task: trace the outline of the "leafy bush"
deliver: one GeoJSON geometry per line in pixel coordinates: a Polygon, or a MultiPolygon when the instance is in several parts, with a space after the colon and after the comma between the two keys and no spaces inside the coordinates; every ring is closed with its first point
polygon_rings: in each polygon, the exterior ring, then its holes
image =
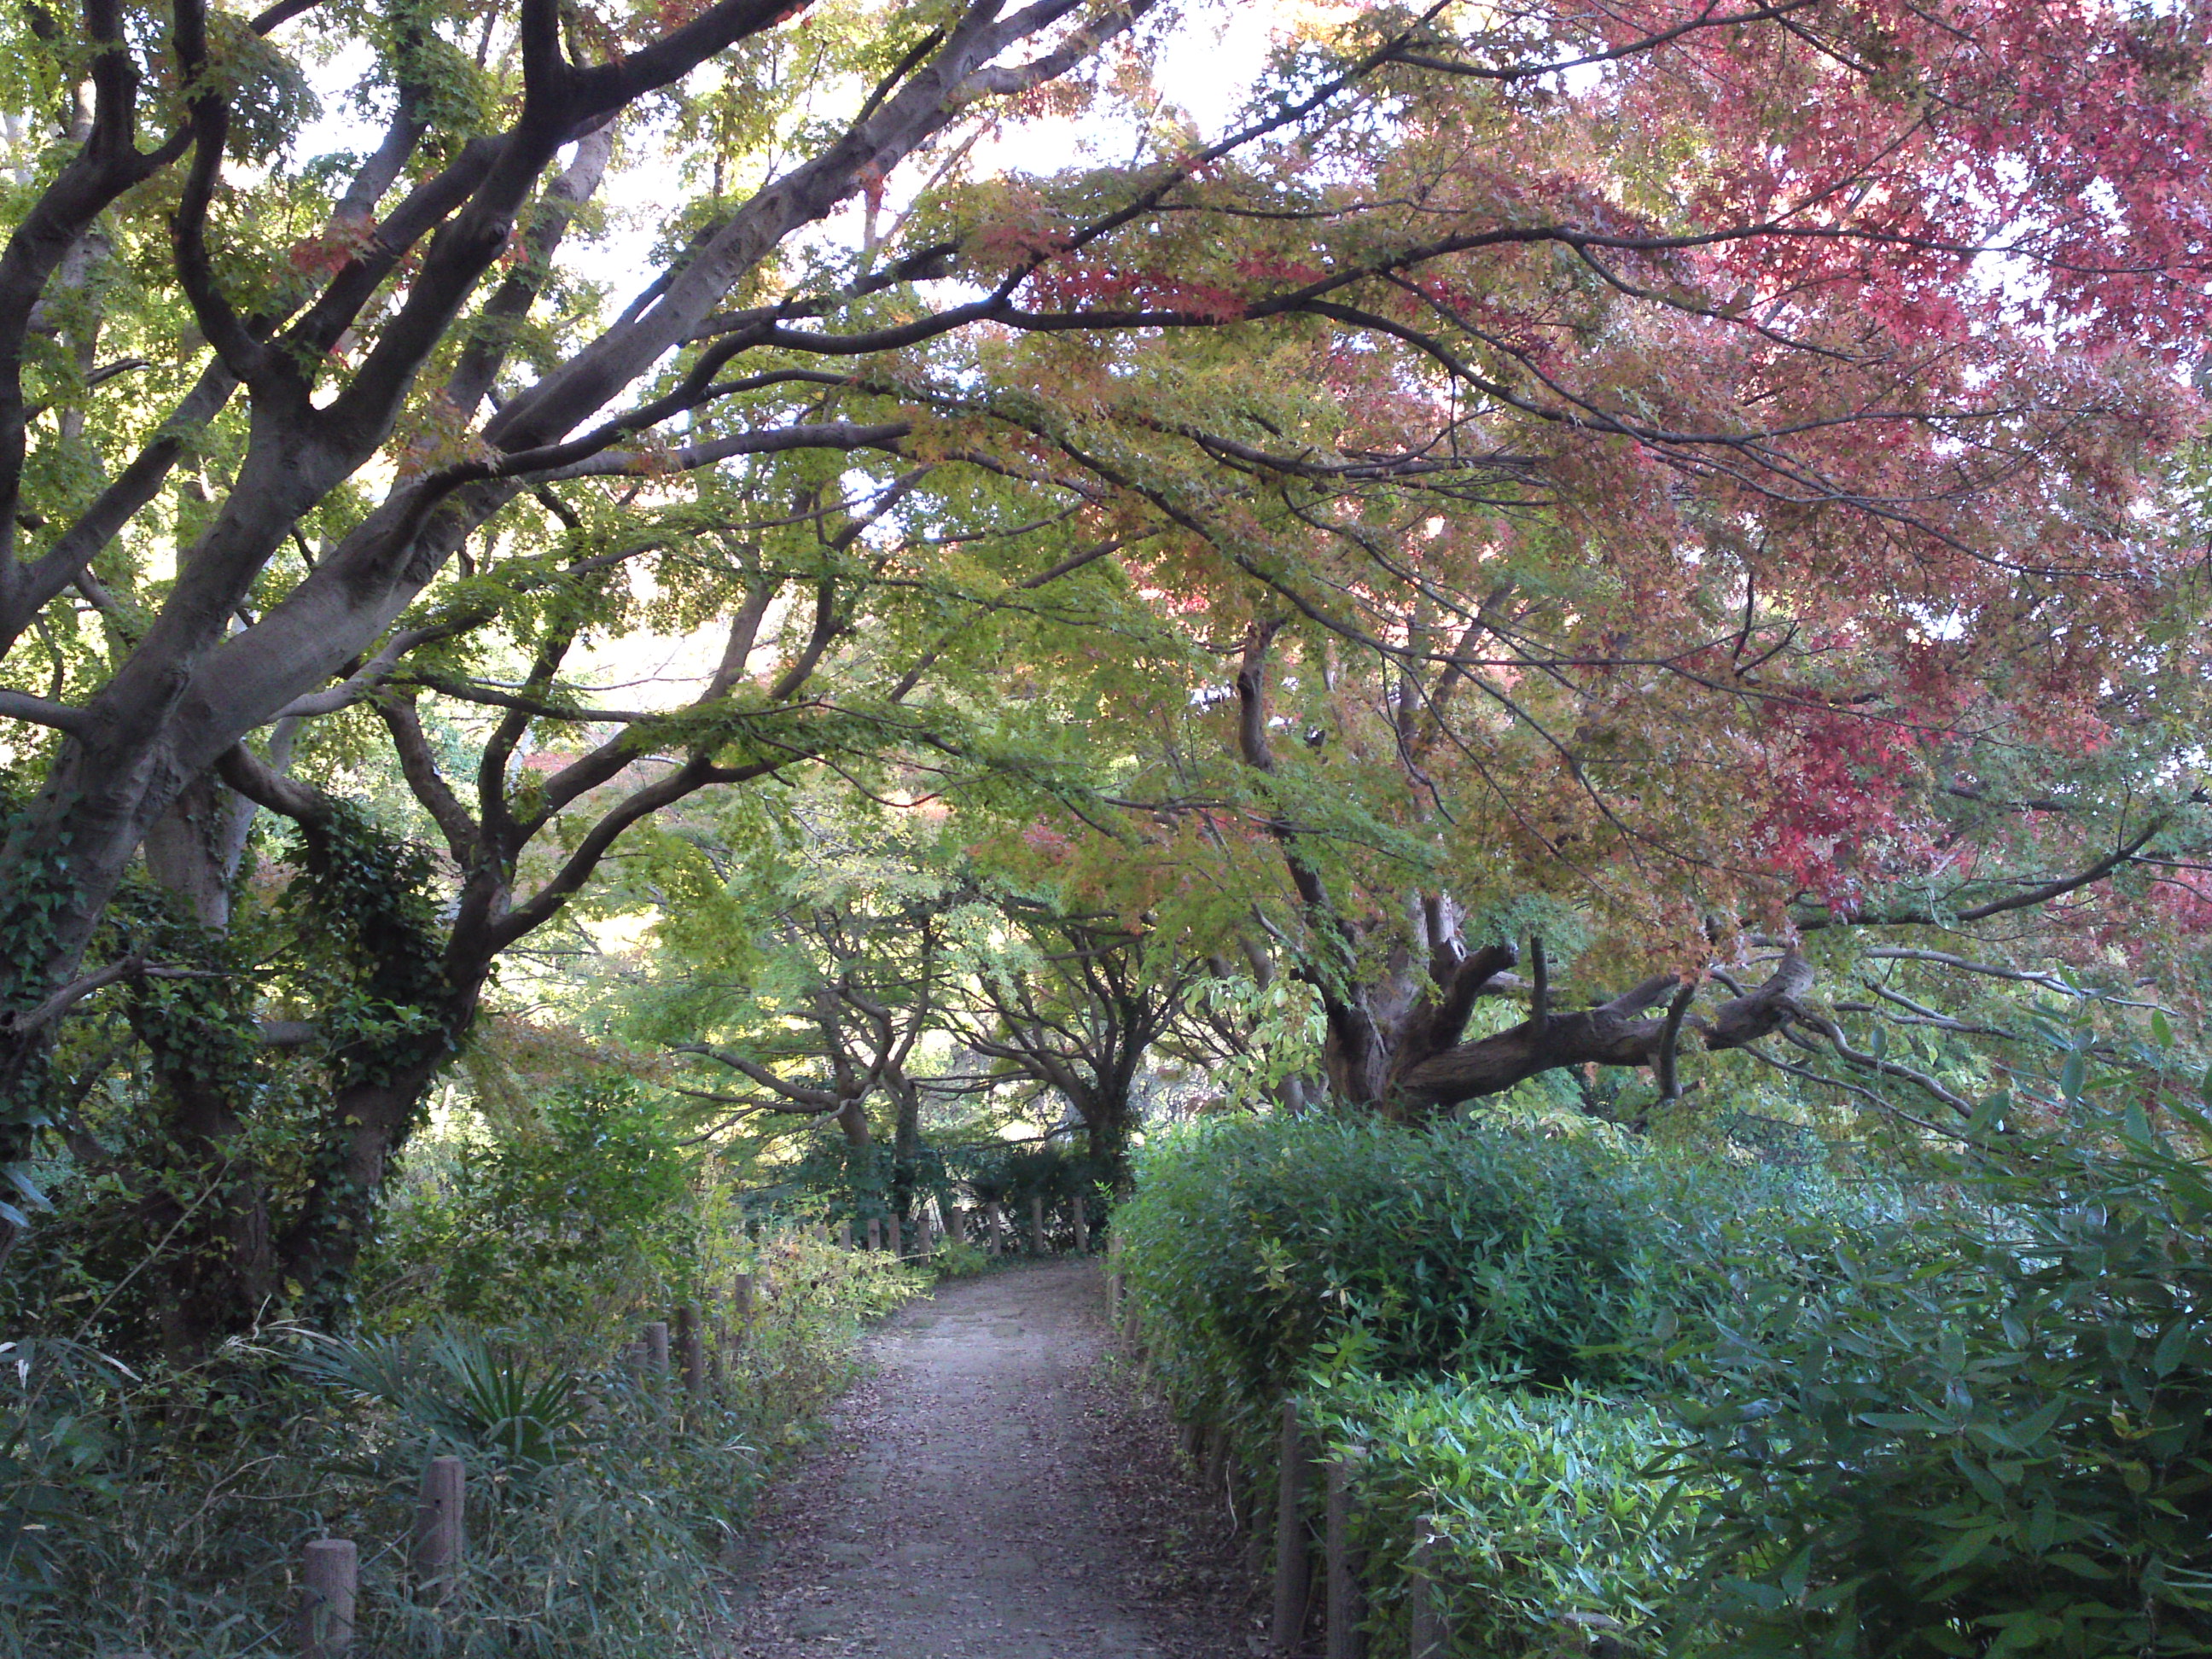
{"type": "Polygon", "coordinates": [[[695,1246],[686,1218],[691,1170],[666,1119],[628,1081],[617,1079],[562,1085],[544,1103],[542,1124],[529,1133],[463,1144],[445,1167],[411,1176],[386,1216],[378,1244],[365,1268],[366,1301],[406,1322],[454,1318],[498,1324],[607,1316],[680,1278],[695,1246]]]}
{"type": "Polygon", "coordinates": [[[1509,1127],[1444,1125],[1418,1131],[1369,1120],[1215,1119],[1153,1141],[1139,1157],[1137,1194],[1115,1217],[1126,1241],[1125,1268],[1170,1385],[1187,1408],[1213,1417],[1238,1400],[1269,1401],[1290,1390],[1322,1343],[1357,1329],[1364,1362],[1378,1377],[1507,1373],[1540,1384],[1622,1385],[1642,1376],[1641,1341],[1662,1317],[1705,1294],[1696,1268],[1717,1206],[1759,1195],[1750,1178],[1633,1152],[1599,1133],[1551,1138],[1509,1127]]]}
{"type": "Polygon", "coordinates": [[[1155,1358],[1186,1415],[1227,1423],[1266,1489],[1265,1407],[1296,1390],[1341,1444],[1360,1443],[1381,1631],[1400,1627],[1401,1571],[1417,1527],[1435,1516],[1467,1653],[1561,1651],[1569,1613],[1618,1622],[1631,1648],[1743,1659],[2144,1658],[2212,1652],[2212,1118],[2171,1103],[2159,1129],[2140,1104],[2100,1121],[2073,1064],[2064,1086],[2074,1127],[2058,1133],[2005,1125],[1993,1102],[1954,1160],[1920,1149],[1927,1179],[1914,1193],[1806,1191],[1796,1207],[1766,1176],[1501,1127],[1414,1132],[1358,1122],[1217,1122],[1155,1146],[1141,1164],[1139,1195],[1119,1217],[1155,1358]]]}
{"type": "Polygon", "coordinates": [[[1360,1510],[1373,1624],[1392,1638],[1382,1650],[1403,1651],[1407,1635],[1407,1566],[1419,1536],[1433,1537],[1432,1571],[1449,1589],[1455,1655],[1497,1659],[1580,1649],[1573,1632],[1617,1629],[1633,1648],[1663,1626],[1692,1510],[1644,1473],[1668,1444],[1668,1425],[1650,1407],[1578,1392],[1535,1393],[1458,1377],[1403,1385],[1358,1378],[1308,1398],[1308,1409],[1333,1449],[1361,1455],[1360,1510]]]}
{"type": "Polygon", "coordinates": [[[118,1437],[109,1410],[131,1379],[119,1365],[79,1345],[53,1338],[0,1343],[0,1606],[10,1583],[47,1581],[51,1576],[52,1548],[82,1505],[112,1497],[118,1437]]]}
{"type": "Polygon", "coordinates": [[[939,1246],[931,1262],[931,1267],[941,1277],[955,1279],[976,1276],[988,1270],[991,1259],[981,1247],[963,1240],[948,1241],[939,1246]]]}
{"type": "MultiPolygon", "coordinates": [[[[1747,1316],[1717,1326],[1701,1358],[1703,1388],[1681,1407],[1698,1435],[1678,1467],[1717,1493],[1702,1542],[1705,1595],[1732,1655],[1835,1655],[1856,1659],[2204,1654],[2212,1640],[2212,1170],[2155,1132],[2138,1106],[2122,1122],[2062,1137],[1993,1131],[1955,1172],[1950,1205],[1835,1244],[1826,1261],[1785,1272],[1748,1252],[1733,1265],[1747,1316]]],[[[2184,1110],[2187,1136],[2212,1146],[2212,1122],[2184,1110]]]]}
{"type": "Polygon", "coordinates": [[[1711,1476],[1690,1471],[1674,1490],[1650,1474],[1680,1434],[1639,1395],[1685,1376],[1677,1332],[1756,1317],[1729,1278],[1742,1261],[1802,1261],[1899,1205],[1885,1188],[1849,1192],[1816,1171],[1748,1169],[1639,1146],[1604,1131],[1568,1134],[1507,1121],[1408,1128],[1366,1120],[1215,1119],[1155,1141],[1140,1158],[1137,1196],[1115,1216],[1155,1367],[1184,1416],[1226,1429],[1264,1513],[1273,1486],[1273,1405],[1295,1394],[1336,1443],[1366,1448],[1362,1499],[1379,1632],[1404,1633],[1404,1573],[1417,1528],[1434,1524],[1465,1654],[1581,1652],[1589,1634],[1618,1626],[1632,1645],[1685,1642],[1694,1618],[1676,1605],[1692,1512],[1711,1476]]]}

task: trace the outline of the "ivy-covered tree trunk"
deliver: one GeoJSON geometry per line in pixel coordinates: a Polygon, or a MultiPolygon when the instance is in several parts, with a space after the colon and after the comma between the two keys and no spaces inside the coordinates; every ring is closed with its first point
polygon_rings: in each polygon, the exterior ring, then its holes
{"type": "MultiPolygon", "coordinates": [[[[297,872],[280,914],[261,920],[261,932],[291,931],[307,945],[274,984],[256,960],[267,939],[228,926],[229,907],[209,902],[236,878],[235,838],[181,837],[150,870],[174,884],[131,884],[107,921],[118,950],[172,965],[161,976],[135,980],[127,1006],[131,1031],[148,1055],[154,1086],[143,1121],[112,1156],[112,1177],[131,1194],[154,1319],[166,1357],[186,1364],[273,1316],[330,1322],[343,1316],[351,1269],[372,1229],[376,1198],[441,1067],[467,1031],[490,959],[436,927],[428,860],[347,807],[293,784],[281,797],[295,813],[297,872]],[[272,991],[304,1018],[266,1022],[256,1009],[272,991]]],[[[203,792],[234,821],[228,790],[203,792]]]]}

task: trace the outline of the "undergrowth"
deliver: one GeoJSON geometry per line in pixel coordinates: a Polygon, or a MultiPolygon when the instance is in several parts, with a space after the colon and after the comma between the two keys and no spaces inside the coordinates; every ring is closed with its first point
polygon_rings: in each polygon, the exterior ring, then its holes
{"type": "Polygon", "coordinates": [[[676,1378],[641,1370],[604,1320],[565,1323],[550,1316],[492,1329],[453,1321],[341,1344],[289,1329],[265,1330],[191,1372],[139,1375],[65,1341],[21,1341],[0,1350],[0,1659],[72,1659],[137,1650],[221,1659],[289,1651],[301,1546],[317,1537],[351,1537],[360,1547],[362,1586],[356,1652],[439,1659],[495,1654],[659,1659],[698,1643],[721,1611],[715,1566],[777,1461],[808,1439],[817,1410],[851,1378],[855,1322],[915,1293],[921,1274],[793,1232],[750,1248],[758,1286],[754,1318],[741,1346],[717,1346],[715,1374],[704,1396],[687,1398],[676,1378]],[[406,1566],[417,1486],[428,1456],[459,1451],[469,1462],[466,1571],[444,1598],[417,1596],[406,1566]]]}

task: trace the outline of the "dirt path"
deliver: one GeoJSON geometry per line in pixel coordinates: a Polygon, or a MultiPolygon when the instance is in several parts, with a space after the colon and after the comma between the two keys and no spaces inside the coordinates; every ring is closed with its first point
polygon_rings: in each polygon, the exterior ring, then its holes
{"type": "Polygon", "coordinates": [[[1206,1506],[1170,1450],[1167,1427],[1111,1373],[1097,1263],[1059,1261],[947,1284],[887,1321],[868,1340],[877,1372],[848,1395],[833,1423],[830,1443],[781,1480],[758,1518],[755,1594],[726,1650],[732,1659],[824,1659],[854,1654],[891,1659],[1229,1659],[1253,1651],[1255,1632],[1224,1516],[1206,1506]]]}

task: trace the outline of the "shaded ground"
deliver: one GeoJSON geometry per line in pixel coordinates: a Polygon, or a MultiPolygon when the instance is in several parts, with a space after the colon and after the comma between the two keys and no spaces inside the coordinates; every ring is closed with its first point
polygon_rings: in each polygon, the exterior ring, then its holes
{"type": "Polygon", "coordinates": [[[1065,1259],[949,1283],[887,1320],[868,1341],[877,1370],[842,1402],[827,1446],[787,1474],[758,1516],[751,1598],[724,1650],[732,1659],[1221,1659],[1256,1650],[1258,1626],[1223,1508],[1203,1502],[1160,1414],[1139,1402],[1110,1351],[1098,1265],[1065,1259]]]}

